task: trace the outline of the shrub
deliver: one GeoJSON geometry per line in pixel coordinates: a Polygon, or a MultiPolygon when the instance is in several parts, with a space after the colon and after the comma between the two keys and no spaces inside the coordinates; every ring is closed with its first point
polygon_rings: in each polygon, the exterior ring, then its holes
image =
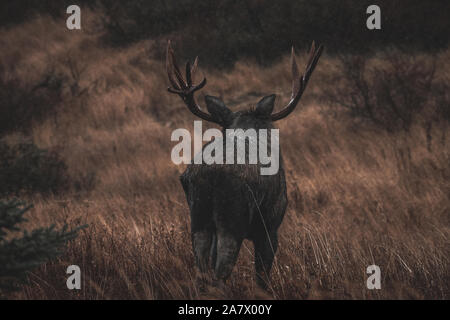
{"type": "Polygon", "coordinates": [[[66,190],[68,187],[68,180],[67,167],[56,152],[38,148],[37,146],[30,142],[24,142],[13,145],[9,145],[0,139],[0,196],[15,195],[22,193],[36,192],[47,193],[51,192],[56,193],[66,190]]]}
{"type": "Polygon", "coordinates": [[[35,229],[30,232],[23,230],[22,236],[9,239],[11,234],[22,230],[18,225],[27,221],[23,216],[31,207],[17,200],[0,201],[0,296],[17,289],[17,285],[23,282],[26,278],[27,272],[62,254],[65,247],[68,242],[76,237],[79,230],[85,226],[79,227],[69,230],[67,224],[59,231],[55,230],[55,226],[35,229]]]}
{"type": "Polygon", "coordinates": [[[62,100],[61,96],[65,80],[64,76],[56,72],[54,68],[49,67],[40,81],[32,84],[26,84],[3,65],[0,65],[0,136],[11,131],[18,130],[25,132],[29,130],[32,121],[39,121],[57,111],[56,108],[62,100]]]}
{"type": "Polygon", "coordinates": [[[446,98],[442,82],[435,81],[436,60],[416,56],[412,57],[392,51],[382,54],[383,65],[368,66],[368,57],[359,55],[346,55],[340,56],[340,70],[330,79],[330,83],[324,91],[323,99],[333,107],[344,108],[353,119],[366,120],[389,131],[393,131],[401,129],[408,131],[417,116],[421,115],[425,108],[433,110],[426,116],[430,118],[435,117],[436,113],[445,113],[445,109],[438,107],[444,101],[438,101],[446,98]]]}

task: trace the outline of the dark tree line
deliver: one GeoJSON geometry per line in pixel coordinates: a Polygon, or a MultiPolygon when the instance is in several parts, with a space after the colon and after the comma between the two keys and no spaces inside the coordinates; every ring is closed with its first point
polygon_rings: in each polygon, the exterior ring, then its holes
{"type": "Polygon", "coordinates": [[[131,0],[125,3],[112,0],[102,0],[102,4],[107,17],[105,24],[108,31],[107,40],[114,45],[122,45],[145,38],[173,39],[187,58],[199,54],[203,62],[218,67],[227,67],[240,58],[251,58],[262,64],[268,64],[287,52],[291,45],[307,49],[313,39],[324,44],[328,53],[369,53],[388,46],[395,46],[408,50],[435,50],[446,47],[448,43],[449,26],[445,1],[428,2],[413,0],[407,2],[398,0],[381,0],[376,3],[381,7],[382,29],[373,31],[366,28],[366,9],[373,2],[348,0],[337,1],[329,0],[301,1],[281,0],[233,0],[211,1],[182,0],[154,1],[131,0]]]}
{"type": "MultiPolygon", "coordinates": [[[[262,64],[268,64],[287,52],[292,44],[299,48],[306,48],[313,39],[325,44],[328,53],[340,52],[365,53],[392,46],[403,48],[407,50],[437,50],[448,46],[450,27],[447,16],[449,9],[448,1],[443,0],[431,1],[412,0],[408,1],[396,0],[380,0],[375,3],[381,8],[382,30],[371,31],[366,28],[366,9],[373,1],[343,0],[339,1],[331,0],[226,0],[210,1],[188,0],[131,0],[127,1],[109,0],[85,1],[76,1],[82,8],[93,7],[104,13],[103,23],[107,31],[105,39],[108,45],[123,46],[136,41],[149,38],[165,40],[170,37],[187,57],[199,54],[203,62],[217,67],[227,67],[240,58],[251,58],[262,64]]],[[[15,0],[0,3],[0,27],[22,22],[36,13],[46,13],[64,18],[66,8],[70,1],[34,0],[15,0]]]]}

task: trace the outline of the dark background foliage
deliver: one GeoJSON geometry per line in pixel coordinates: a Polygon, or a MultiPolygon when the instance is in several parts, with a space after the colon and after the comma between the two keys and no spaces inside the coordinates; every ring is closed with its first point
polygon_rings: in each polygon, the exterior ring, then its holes
{"type": "Polygon", "coordinates": [[[402,47],[407,50],[439,49],[447,46],[449,30],[447,10],[443,10],[445,1],[426,2],[422,1],[378,1],[382,14],[382,32],[367,30],[366,25],[366,9],[373,1],[353,1],[349,0],[337,1],[324,0],[310,1],[292,1],[288,0],[272,1],[238,1],[234,0],[210,1],[179,0],[175,1],[128,1],[125,5],[113,0],[103,0],[103,4],[110,19],[107,24],[109,41],[117,46],[147,37],[170,36],[178,39],[183,52],[188,56],[200,55],[202,60],[217,67],[225,67],[242,57],[255,59],[259,63],[268,64],[288,51],[292,44],[303,49],[313,39],[326,44],[327,52],[372,52],[382,47],[394,45],[402,47]]]}
{"type": "MultiPolygon", "coordinates": [[[[448,46],[450,27],[448,21],[449,1],[391,0],[380,0],[375,3],[381,8],[382,31],[373,31],[366,28],[366,9],[374,1],[334,0],[297,1],[285,0],[232,0],[210,1],[186,0],[134,0],[124,1],[108,0],[88,1],[80,0],[77,4],[87,7],[101,7],[105,13],[104,24],[107,30],[105,40],[109,45],[124,46],[145,38],[170,38],[178,40],[179,50],[189,57],[199,54],[203,63],[219,67],[229,67],[240,58],[250,58],[262,64],[268,64],[287,52],[292,44],[300,48],[306,47],[314,39],[325,44],[328,53],[341,52],[372,52],[388,46],[396,46],[408,50],[437,50],[448,46]]],[[[45,13],[60,17],[66,13],[61,9],[67,7],[59,1],[21,1],[3,2],[0,6],[2,26],[9,26],[20,22],[36,13],[45,13]]]]}

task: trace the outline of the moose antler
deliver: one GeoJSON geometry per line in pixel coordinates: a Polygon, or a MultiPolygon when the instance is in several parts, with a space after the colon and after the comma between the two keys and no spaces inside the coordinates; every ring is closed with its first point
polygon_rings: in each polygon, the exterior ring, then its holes
{"type": "Polygon", "coordinates": [[[321,44],[316,50],[314,40],[312,44],[307,65],[305,69],[305,73],[300,77],[297,65],[295,60],[295,56],[294,47],[292,47],[291,55],[292,73],[293,77],[292,88],[292,92],[291,99],[287,106],[280,111],[271,115],[271,120],[276,121],[286,117],[295,109],[307,85],[309,79],[316,66],[321,55],[323,50],[323,46],[321,44]]]}
{"type": "Polygon", "coordinates": [[[183,77],[176,61],[173,49],[172,50],[170,39],[168,42],[166,54],[166,68],[169,80],[172,86],[168,88],[169,92],[177,94],[181,97],[191,112],[202,119],[208,121],[218,123],[211,115],[201,110],[194,97],[194,93],[204,87],[207,81],[205,77],[198,85],[193,85],[192,78],[196,71],[198,64],[198,57],[196,57],[192,67],[189,61],[186,64],[186,81],[183,77]]]}

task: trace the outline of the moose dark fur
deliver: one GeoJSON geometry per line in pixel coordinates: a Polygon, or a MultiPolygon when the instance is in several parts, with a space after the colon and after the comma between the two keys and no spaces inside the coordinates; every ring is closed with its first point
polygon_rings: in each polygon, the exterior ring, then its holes
{"type": "MultiPolygon", "coordinates": [[[[262,165],[258,162],[257,164],[190,164],[180,178],[191,213],[191,236],[196,263],[201,273],[206,273],[211,266],[217,280],[223,282],[229,277],[236,262],[243,239],[249,239],[254,243],[256,278],[258,285],[263,288],[267,288],[271,269],[278,243],[277,233],[286,211],[287,197],[285,175],[280,150],[279,169],[275,175],[261,175],[259,170],[262,165]]],[[[222,127],[223,132],[227,129],[267,129],[269,133],[273,126],[273,122],[288,116],[295,108],[303,93],[323,50],[322,45],[316,49],[313,41],[305,74],[300,77],[292,48],[292,71],[293,75],[292,96],[288,106],[276,113],[272,113],[274,108],[275,95],[266,96],[259,102],[254,110],[231,112],[220,99],[210,96],[205,97],[208,113],[202,111],[195,100],[193,93],[206,85],[206,78],[198,85],[192,85],[192,76],[195,72],[198,62],[197,57],[192,67],[188,61],[186,65],[186,75],[184,79],[177,64],[169,41],[167,49],[166,66],[171,86],[168,91],[179,95],[193,114],[204,120],[216,123],[222,127]]],[[[267,135],[267,143],[270,149],[270,134],[267,135]]]]}

